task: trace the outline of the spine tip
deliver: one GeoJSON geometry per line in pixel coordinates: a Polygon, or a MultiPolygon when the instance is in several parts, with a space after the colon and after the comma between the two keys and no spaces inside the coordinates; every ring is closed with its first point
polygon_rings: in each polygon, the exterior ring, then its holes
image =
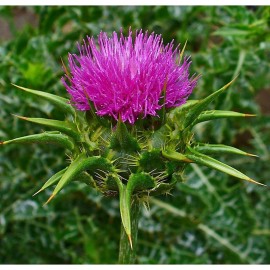
{"type": "Polygon", "coordinates": [[[259,158],[259,156],[254,154],[248,153],[245,154],[248,156],[255,157],[259,158]]]}
{"type": "Polygon", "coordinates": [[[256,117],[258,115],[254,114],[244,114],[244,117],[256,117]]]}
{"type": "Polygon", "coordinates": [[[21,116],[14,114],[12,114],[13,116],[23,120],[27,120],[27,117],[21,116]]]}
{"type": "Polygon", "coordinates": [[[130,234],[127,235],[130,245],[130,246],[133,251],[133,248],[132,239],[130,234]]]}
{"type": "Polygon", "coordinates": [[[194,161],[188,158],[185,158],[183,161],[187,163],[194,163],[194,161]]]}
{"type": "MultiPolygon", "coordinates": [[[[31,196],[35,197],[33,196],[35,196],[43,190],[44,189],[41,189],[39,190],[31,196]]],[[[46,204],[46,203],[45,202],[45,204],[46,204]]]]}
{"type": "Polygon", "coordinates": [[[249,181],[256,184],[266,187],[269,187],[266,185],[261,183],[254,180],[250,178],[247,180],[249,181]]]}
{"type": "Polygon", "coordinates": [[[44,204],[43,206],[47,205],[55,196],[55,194],[52,194],[49,198],[44,204]]]}

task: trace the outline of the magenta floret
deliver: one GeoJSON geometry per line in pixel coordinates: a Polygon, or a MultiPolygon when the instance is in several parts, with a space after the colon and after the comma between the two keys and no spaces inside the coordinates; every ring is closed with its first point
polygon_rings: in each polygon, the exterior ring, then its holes
{"type": "Polygon", "coordinates": [[[71,101],[77,109],[85,111],[90,109],[89,101],[92,102],[99,116],[109,115],[117,119],[121,118],[123,122],[127,121],[132,124],[139,118],[143,118],[149,115],[156,116],[158,111],[164,106],[168,107],[176,107],[184,104],[198,81],[193,77],[189,78],[189,66],[191,62],[186,57],[181,65],[177,64],[177,57],[179,54],[179,48],[173,49],[173,42],[165,46],[161,36],[153,33],[149,35],[147,32],[137,31],[133,40],[132,36],[131,30],[126,38],[121,31],[119,36],[115,31],[109,38],[106,33],[101,32],[98,37],[98,46],[93,38],[87,37],[83,45],[78,46],[80,54],[69,54],[69,60],[70,74],[66,74],[62,81],[71,97],[71,101]],[[164,101],[164,88],[166,85],[165,96],[165,104],[164,101]]]}

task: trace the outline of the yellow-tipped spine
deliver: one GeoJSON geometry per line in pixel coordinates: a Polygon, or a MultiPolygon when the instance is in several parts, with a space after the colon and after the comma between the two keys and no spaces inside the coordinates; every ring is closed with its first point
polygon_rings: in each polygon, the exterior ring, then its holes
{"type": "Polygon", "coordinates": [[[133,250],[132,238],[130,234],[127,234],[128,239],[130,244],[131,249],[133,250]]]}

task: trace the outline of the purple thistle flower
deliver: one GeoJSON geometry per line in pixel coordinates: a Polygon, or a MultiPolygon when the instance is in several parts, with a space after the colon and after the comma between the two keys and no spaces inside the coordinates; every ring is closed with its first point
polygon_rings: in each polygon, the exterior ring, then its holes
{"type": "Polygon", "coordinates": [[[62,82],[71,96],[71,101],[78,110],[90,110],[89,100],[93,103],[99,116],[109,115],[117,119],[121,118],[123,122],[127,121],[132,124],[139,118],[143,118],[149,115],[156,116],[158,111],[163,107],[176,107],[184,104],[191,93],[197,82],[197,79],[189,78],[189,67],[190,63],[189,58],[185,58],[181,65],[177,64],[176,59],[179,52],[178,47],[173,50],[173,41],[165,46],[162,39],[161,35],[144,33],[140,30],[132,41],[132,30],[126,38],[121,31],[119,38],[115,31],[109,39],[106,33],[101,32],[98,37],[98,47],[96,44],[94,38],[87,37],[82,46],[78,45],[79,55],[73,54],[69,54],[70,75],[66,73],[66,78],[62,78],[62,82]],[[69,84],[66,81],[68,78],[69,84]]]}

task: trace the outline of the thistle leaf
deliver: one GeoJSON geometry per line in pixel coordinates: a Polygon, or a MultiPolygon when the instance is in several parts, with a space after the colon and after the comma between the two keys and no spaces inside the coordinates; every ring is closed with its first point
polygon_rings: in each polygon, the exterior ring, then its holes
{"type": "Polygon", "coordinates": [[[257,116],[252,114],[247,114],[236,112],[231,111],[215,110],[208,110],[210,111],[205,111],[201,113],[198,117],[192,124],[192,126],[198,123],[207,121],[212,120],[223,118],[247,117],[252,117],[257,116]]]}
{"type": "Polygon", "coordinates": [[[95,181],[91,175],[90,175],[85,171],[83,172],[74,179],[72,180],[74,181],[78,181],[84,183],[89,186],[93,188],[97,188],[96,182],[95,181]]]}
{"type": "Polygon", "coordinates": [[[120,203],[120,212],[123,226],[128,237],[130,242],[131,247],[132,249],[132,245],[131,218],[130,220],[131,212],[131,201],[132,195],[134,190],[145,190],[149,189],[149,190],[155,187],[155,182],[153,178],[147,173],[134,173],[136,174],[131,174],[127,183],[127,185],[124,185],[118,177],[116,177],[116,181],[118,186],[120,198],[119,197],[120,203]]]}
{"type": "Polygon", "coordinates": [[[138,143],[134,137],[132,137],[127,128],[125,124],[120,119],[117,124],[116,129],[112,137],[111,142],[111,148],[114,149],[121,151],[128,152],[136,152],[140,150],[139,144],[138,143]]]}
{"type": "Polygon", "coordinates": [[[169,150],[162,150],[162,155],[166,158],[171,160],[178,161],[186,163],[189,163],[194,162],[188,158],[184,155],[175,151],[169,150]]]}
{"type": "Polygon", "coordinates": [[[168,118],[172,120],[173,121],[177,120],[177,118],[184,113],[186,114],[186,111],[190,110],[200,101],[198,100],[188,100],[186,103],[180,106],[176,107],[172,109],[171,110],[168,114],[168,118]]]}
{"type": "MultiPolygon", "coordinates": [[[[37,195],[39,193],[49,187],[57,183],[61,178],[67,169],[67,167],[53,175],[34,195],[33,193],[33,196],[37,195]]],[[[85,172],[83,172],[79,177],[81,182],[85,183],[86,184],[92,186],[90,187],[95,187],[94,181],[90,175],[89,175],[85,172]]]]}
{"type": "Polygon", "coordinates": [[[233,80],[224,86],[207,97],[202,100],[201,100],[196,104],[193,107],[189,112],[186,117],[184,122],[184,126],[187,127],[191,125],[208,105],[221,94],[235,81],[237,77],[236,76],[233,80]]]}
{"type": "Polygon", "coordinates": [[[66,171],[61,178],[54,190],[52,194],[48,200],[45,204],[49,203],[60,191],[63,187],[86,170],[91,174],[92,173],[99,169],[102,170],[109,170],[111,169],[111,165],[106,159],[99,156],[87,157],[85,153],[81,153],[69,166],[66,171]]]}
{"type": "Polygon", "coordinates": [[[59,145],[70,150],[74,149],[74,144],[68,136],[64,135],[59,132],[55,132],[51,131],[53,132],[46,132],[39,134],[30,135],[22,137],[17,138],[10,140],[2,142],[0,144],[4,145],[9,144],[20,144],[37,143],[50,144],[54,144],[59,145]]]}
{"type": "Polygon", "coordinates": [[[58,108],[63,110],[64,111],[73,115],[75,115],[75,111],[73,107],[69,104],[68,105],[69,100],[62,97],[60,97],[56,95],[41,91],[35,90],[30,89],[13,84],[12,85],[26,92],[37,96],[50,102],[58,107],[58,108]]]}
{"type": "Polygon", "coordinates": [[[254,180],[250,178],[244,174],[235,169],[230,166],[219,161],[206,155],[199,153],[193,149],[189,147],[188,150],[191,152],[185,154],[188,158],[198,164],[204,165],[211,168],[215,169],[230,175],[238,178],[244,180],[260,185],[265,186],[267,186],[254,180]]]}
{"type": "Polygon", "coordinates": [[[73,123],[69,122],[62,121],[50,119],[40,118],[32,118],[15,115],[13,114],[16,117],[20,119],[24,120],[41,125],[50,127],[54,129],[64,133],[71,136],[72,137],[76,140],[80,140],[80,135],[77,131],[77,127],[73,123]]]}
{"type": "Polygon", "coordinates": [[[234,147],[221,144],[203,144],[201,143],[196,146],[193,148],[197,151],[201,153],[208,154],[214,154],[219,153],[217,154],[223,153],[236,154],[248,156],[252,156],[257,157],[257,156],[243,151],[234,147]]]}
{"type": "Polygon", "coordinates": [[[45,184],[34,194],[32,195],[34,196],[41,192],[42,191],[58,182],[61,178],[67,169],[67,167],[53,175],[49,180],[47,180],[45,184]]]}
{"type": "Polygon", "coordinates": [[[130,242],[130,245],[132,249],[131,225],[130,211],[131,201],[131,195],[127,188],[127,186],[123,184],[119,178],[117,177],[116,179],[119,191],[119,199],[120,213],[123,226],[130,242]]]}
{"type": "Polygon", "coordinates": [[[152,148],[157,148],[155,149],[163,148],[164,144],[168,138],[168,134],[169,135],[171,131],[171,127],[168,125],[166,124],[164,125],[153,133],[151,137],[151,142],[152,148]]]}
{"type": "Polygon", "coordinates": [[[177,127],[178,130],[183,130],[184,128],[184,124],[186,117],[189,113],[193,109],[195,105],[199,103],[199,100],[188,100],[186,103],[178,107],[171,109],[167,116],[166,121],[167,119],[168,126],[173,127],[177,127]]]}

